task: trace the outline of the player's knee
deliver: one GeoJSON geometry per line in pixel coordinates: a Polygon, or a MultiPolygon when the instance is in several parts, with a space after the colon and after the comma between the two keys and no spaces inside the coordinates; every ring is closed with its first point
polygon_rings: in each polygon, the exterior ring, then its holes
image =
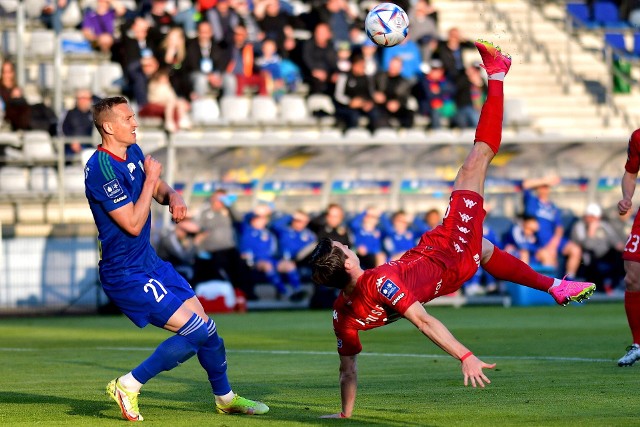
{"type": "Polygon", "coordinates": [[[188,342],[193,345],[193,347],[197,349],[206,343],[209,337],[208,327],[206,322],[195,313],[192,318],[182,327],[178,333],[180,335],[187,339],[188,342]]]}
{"type": "Polygon", "coordinates": [[[628,272],[625,276],[624,281],[626,290],[630,291],[634,291],[636,292],[640,291],[640,275],[639,275],[634,272],[628,272]]]}

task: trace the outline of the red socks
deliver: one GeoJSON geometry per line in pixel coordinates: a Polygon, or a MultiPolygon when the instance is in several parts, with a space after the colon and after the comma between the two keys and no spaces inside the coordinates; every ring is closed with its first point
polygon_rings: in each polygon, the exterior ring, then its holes
{"type": "Polygon", "coordinates": [[[629,326],[630,327],[633,339],[633,343],[640,344],[640,292],[626,291],[625,294],[624,304],[629,326]]]}
{"type": "Polygon", "coordinates": [[[488,144],[494,153],[498,152],[501,142],[504,107],[503,80],[488,80],[488,93],[487,98],[482,108],[478,125],[476,131],[474,142],[482,141],[488,144]]]}
{"type": "MultiPolygon", "coordinates": [[[[486,271],[497,279],[504,280],[526,286],[535,289],[547,292],[554,282],[554,279],[535,272],[531,267],[519,259],[494,246],[494,252],[488,262],[482,265],[486,271]]],[[[637,294],[640,298],[640,293],[637,294]]],[[[640,317],[638,319],[640,324],[640,317]]]]}

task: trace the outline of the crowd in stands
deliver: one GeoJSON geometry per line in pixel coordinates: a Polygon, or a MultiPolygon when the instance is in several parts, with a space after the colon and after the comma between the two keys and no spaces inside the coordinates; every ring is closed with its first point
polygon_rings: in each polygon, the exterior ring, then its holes
{"type": "MultiPolygon", "coordinates": [[[[268,95],[277,100],[289,93],[326,95],[334,102],[337,125],[344,130],[364,124],[372,131],[381,127],[413,127],[417,115],[431,128],[449,127],[474,128],[487,88],[479,65],[465,60],[465,50],[474,47],[457,28],[448,29],[442,34],[438,25],[438,13],[428,0],[400,2],[409,14],[412,29],[405,42],[391,49],[379,48],[364,35],[363,18],[371,4],[345,0],[309,1],[267,0],[138,0],[135,9],[118,0],[55,0],[47,3],[42,12],[42,22],[58,33],[64,26],[62,20],[71,8],[80,13],[76,25],[93,49],[121,65],[124,77],[123,93],[135,103],[140,117],[158,117],[163,119],[167,131],[192,128],[189,112],[191,102],[200,98],[245,95],[268,95]]],[[[3,81],[2,94],[6,110],[5,119],[15,129],[34,128],[32,124],[19,122],[14,117],[16,99],[24,100],[19,93],[5,92],[16,85],[3,81]]],[[[65,132],[54,126],[52,132],[65,132]]]]}
{"type": "MultiPolygon", "coordinates": [[[[234,210],[235,197],[220,189],[212,194],[206,207],[200,214],[183,223],[162,231],[157,247],[159,255],[170,262],[195,285],[211,280],[225,280],[244,293],[249,300],[256,300],[255,286],[259,283],[273,284],[278,299],[297,302],[308,296],[303,284],[310,282],[309,256],[319,237],[328,237],[351,247],[358,256],[363,268],[368,269],[399,258],[408,250],[415,246],[423,233],[439,225],[444,216],[437,208],[412,217],[404,211],[385,212],[377,206],[371,206],[360,212],[347,213],[340,204],[332,203],[322,212],[312,217],[300,209],[290,214],[276,211],[268,204],[260,204],[244,215],[234,210]]],[[[523,180],[523,201],[521,215],[516,219],[501,219],[511,225],[500,232],[492,228],[491,214],[485,222],[483,233],[488,240],[534,267],[551,275],[578,278],[597,283],[601,292],[611,293],[621,288],[624,275],[622,253],[633,219],[632,215],[619,216],[614,208],[608,216],[596,202],[588,204],[582,216],[569,216],[550,199],[550,189],[557,177],[523,180]]],[[[479,267],[477,272],[462,288],[466,296],[505,293],[505,287],[479,267]]],[[[329,307],[336,295],[333,289],[316,287],[311,300],[312,307],[329,307]]]]}

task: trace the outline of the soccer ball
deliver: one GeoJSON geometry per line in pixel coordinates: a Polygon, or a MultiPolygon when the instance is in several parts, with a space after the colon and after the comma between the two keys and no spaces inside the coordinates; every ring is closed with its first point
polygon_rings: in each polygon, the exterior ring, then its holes
{"type": "Polygon", "coordinates": [[[402,42],[406,37],[408,33],[409,21],[405,11],[400,7],[392,3],[381,3],[373,8],[368,14],[365,20],[365,30],[368,37],[379,46],[388,47],[394,46],[402,42]]]}

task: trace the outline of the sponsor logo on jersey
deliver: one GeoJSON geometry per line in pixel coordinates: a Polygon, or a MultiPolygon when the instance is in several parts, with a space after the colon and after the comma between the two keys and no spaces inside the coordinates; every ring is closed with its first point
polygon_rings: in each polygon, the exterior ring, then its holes
{"type": "Polygon", "coordinates": [[[480,266],[480,258],[479,254],[475,253],[477,254],[474,254],[473,258],[475,262],[478,265],[476,266],[480,266]]]}
{"type": "Polygon", "coordinates": [[[456,251],[456,252],[460,253],[464,251],[463,250],[458,243],[454,242],[453,245],[456,251]]]}
{"type": "Polygon", "coordinates": [[[464,244],[468,243],[467,240],[465,240],[462,236],[458,236],[458,240],[462,243],[464,244]]]}
{"type": "Polygon", "coordinates": [[[127,199],[127,195],[126,194],[113,200],[113,203],[116,204],[127,199]]]}
{"type": "Polygon", "coordinates": [[[467,208],[472,208],[478,203],[471,200],[467,199],[463,197],[463,200],[467,208]]]}
{"type": "Polygon", "coordinates": [[[392,302],[392,305],[395,306],[399,300],[400,301],[405,295],[405,293],[403,292],[395,298],[392,302]]]}
{"type": "Polygon", "coordinates": [[[462,221],[466,223],[467,222],[474,218],[464,213],[459,213],[462,220],[462,221]]]}
{"type": "Polygon", "coordinates": [[[467,234],[471,231],[467,228],[462,226],[457,226],[458,230],[463,233],[466,234],[467,234]]]}
{"type": "Polygon", "coordinates": [[[387,299],[392,300],[393,298],[400,289],[395,283],[388,279],[382,284],[382,285],[379,290],[381,294],[387,298],[387,299]]]}
{"type": "Polygon", "coordinates": [[[333,310],[333,320],[337,321],[338,319],[338,314],[336,310],[333,310]]]}
{"type": "Polygon", "coordinates": [[[114,179],[103,185],[103,188],[109,198],[115,198],[120,195],[124,193],[117,179],[114,179]]]}

